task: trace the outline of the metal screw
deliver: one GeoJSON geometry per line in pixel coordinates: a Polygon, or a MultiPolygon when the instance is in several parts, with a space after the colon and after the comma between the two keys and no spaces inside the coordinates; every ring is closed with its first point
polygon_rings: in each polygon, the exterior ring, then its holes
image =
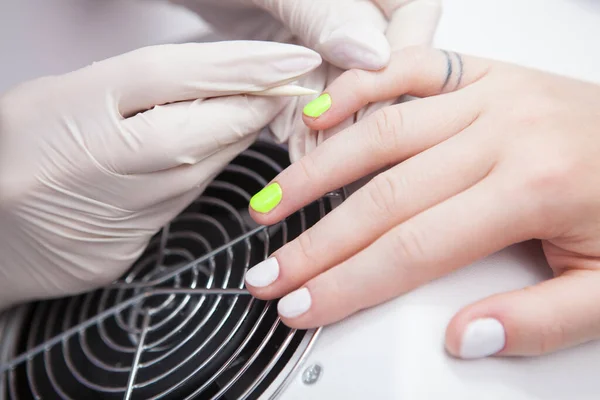
{"type": "Polygon", "coordinates": [[[314,364],[310,366],[303,372],[302,379],[303,383],[308,385],[316,383],[320,377],[322,373],[323,369],[319,364],[314,364]]]}

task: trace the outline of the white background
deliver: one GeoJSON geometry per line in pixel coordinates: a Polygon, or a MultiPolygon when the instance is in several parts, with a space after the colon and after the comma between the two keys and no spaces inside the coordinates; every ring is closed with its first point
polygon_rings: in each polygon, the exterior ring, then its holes
{"type": "MultiPolygon", "coordinates": [[[[535,247],[515,246],[448,277],[435,282],[364,316],[347,322],[344,331],[363,331],[361,335],[347,338],[357,354],[371,355],[367,362],[380,363],[379,368],[389,368],[390,378],[398,382],[393,390],[402,398],[498,398],[525,399],[600,398],[600,344],[593,343],[547,357],[527,360],[489,360],[474,362],[460,362],[446,357],[442,347],[443,331],[448,320],[460,307],[492,293],[513,289],[536,282],[546,276],[548,271],[535,247]]],[[[47,74],[64,73],[110,56],[149,44],[187,41],[206,33],[206,27],[194,16],[160,1],[145,0],[15,0],[0,2],[0,93],[18,82],[47,74]]],[[[586,0],[448,0],[436,39],[436,46],[472,54],[515,62],[600,83],[600,1],[586,0]]],[[[364,380],[346,379],[344,383],[348,392],[372,385],[368,378],[369,366],[350,364],[346,374],[365,368],[364,380]]],[[[326,366],[326,376],[335,377],[336,373],[326,366]]]]}

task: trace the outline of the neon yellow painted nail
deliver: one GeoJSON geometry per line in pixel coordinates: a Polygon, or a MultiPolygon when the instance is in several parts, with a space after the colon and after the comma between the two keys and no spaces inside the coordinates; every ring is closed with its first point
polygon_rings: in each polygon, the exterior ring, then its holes
{"type": "Polygon", "coordinates": [[[330,108],[332,103],[331,97],[328,93],[323,93],[317,98],[310,102],[304,107],[303,112],[306,115],[313,118],[318,118],[330,108]]]}
{"type": "Polygon", "coordinates": [[[282,190],[279,184],[273,183],[265,187],[251,198],[250,203],[250,207],[254,210],[260,213],[267,213],[274,209],[280,202],[282,198],[282,190]]]}

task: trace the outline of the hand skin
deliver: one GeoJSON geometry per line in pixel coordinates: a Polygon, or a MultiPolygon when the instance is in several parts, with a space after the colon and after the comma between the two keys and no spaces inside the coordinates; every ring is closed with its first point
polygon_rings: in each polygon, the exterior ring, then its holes
{"type": "Polygon", "coordinates": [[[600,86],[508,64],[421,47],[412,47],[393,54],[389,67],[378,72],[350,70],[325,89],[332,99],[332,107],[318,118],[303,117],[306,124],[314,130],[330,128],[366,104],[409,94],[420,99],[383,108],[331,138],[273,179],[283,190],[281,203],[264,215],[251,210],[253,218],[261,224],[273,224],[326,193],[373,172],[388,167],[315,226],[273,254],[279,266],[277,280],[265,287],[249,287],[252,294],[261,299],[298,299],[295,290],[300,289],[310,306],[306,312],[283,321],[291,327],[308,328],[329,324],[397,296],[511,245],[532,239],[541,240],[546,258],[556,277],[535,286],[486,298],[461,310],[450,322],[445,336],[448,353],[463,358],[465,331],[474,321],[495,319],[504,335],[496,349],[477,356],[539,355],[600,338],[600,86]]]}

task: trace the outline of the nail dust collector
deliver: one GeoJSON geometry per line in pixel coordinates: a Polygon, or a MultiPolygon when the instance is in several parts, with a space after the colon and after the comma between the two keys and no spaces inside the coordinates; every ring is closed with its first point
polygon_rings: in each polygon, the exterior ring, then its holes
{"type": "Polygon", "coordinates": [[[283,325],[278,318],[275,302],[264,302],[253,298],[245,291],[243,278],[246,270],[314,224],[331,209],[331,196],[315,202],[278,225],[269,228],[257,226],[246,213],[249,198],[289,164],[286,150],[270,143],[258,142],[235,159],[212,183],[200,197],[152,239],[144,254],[119,281],[108,287],[83,295],[25,305],[9,311],[5,316],[2,327],[0,396],[4,399],[263,399],[324,398],[325,394],[314,390],[327,373],[327,363],[308,361],[322,332],[293,330],[283,325]]]}

